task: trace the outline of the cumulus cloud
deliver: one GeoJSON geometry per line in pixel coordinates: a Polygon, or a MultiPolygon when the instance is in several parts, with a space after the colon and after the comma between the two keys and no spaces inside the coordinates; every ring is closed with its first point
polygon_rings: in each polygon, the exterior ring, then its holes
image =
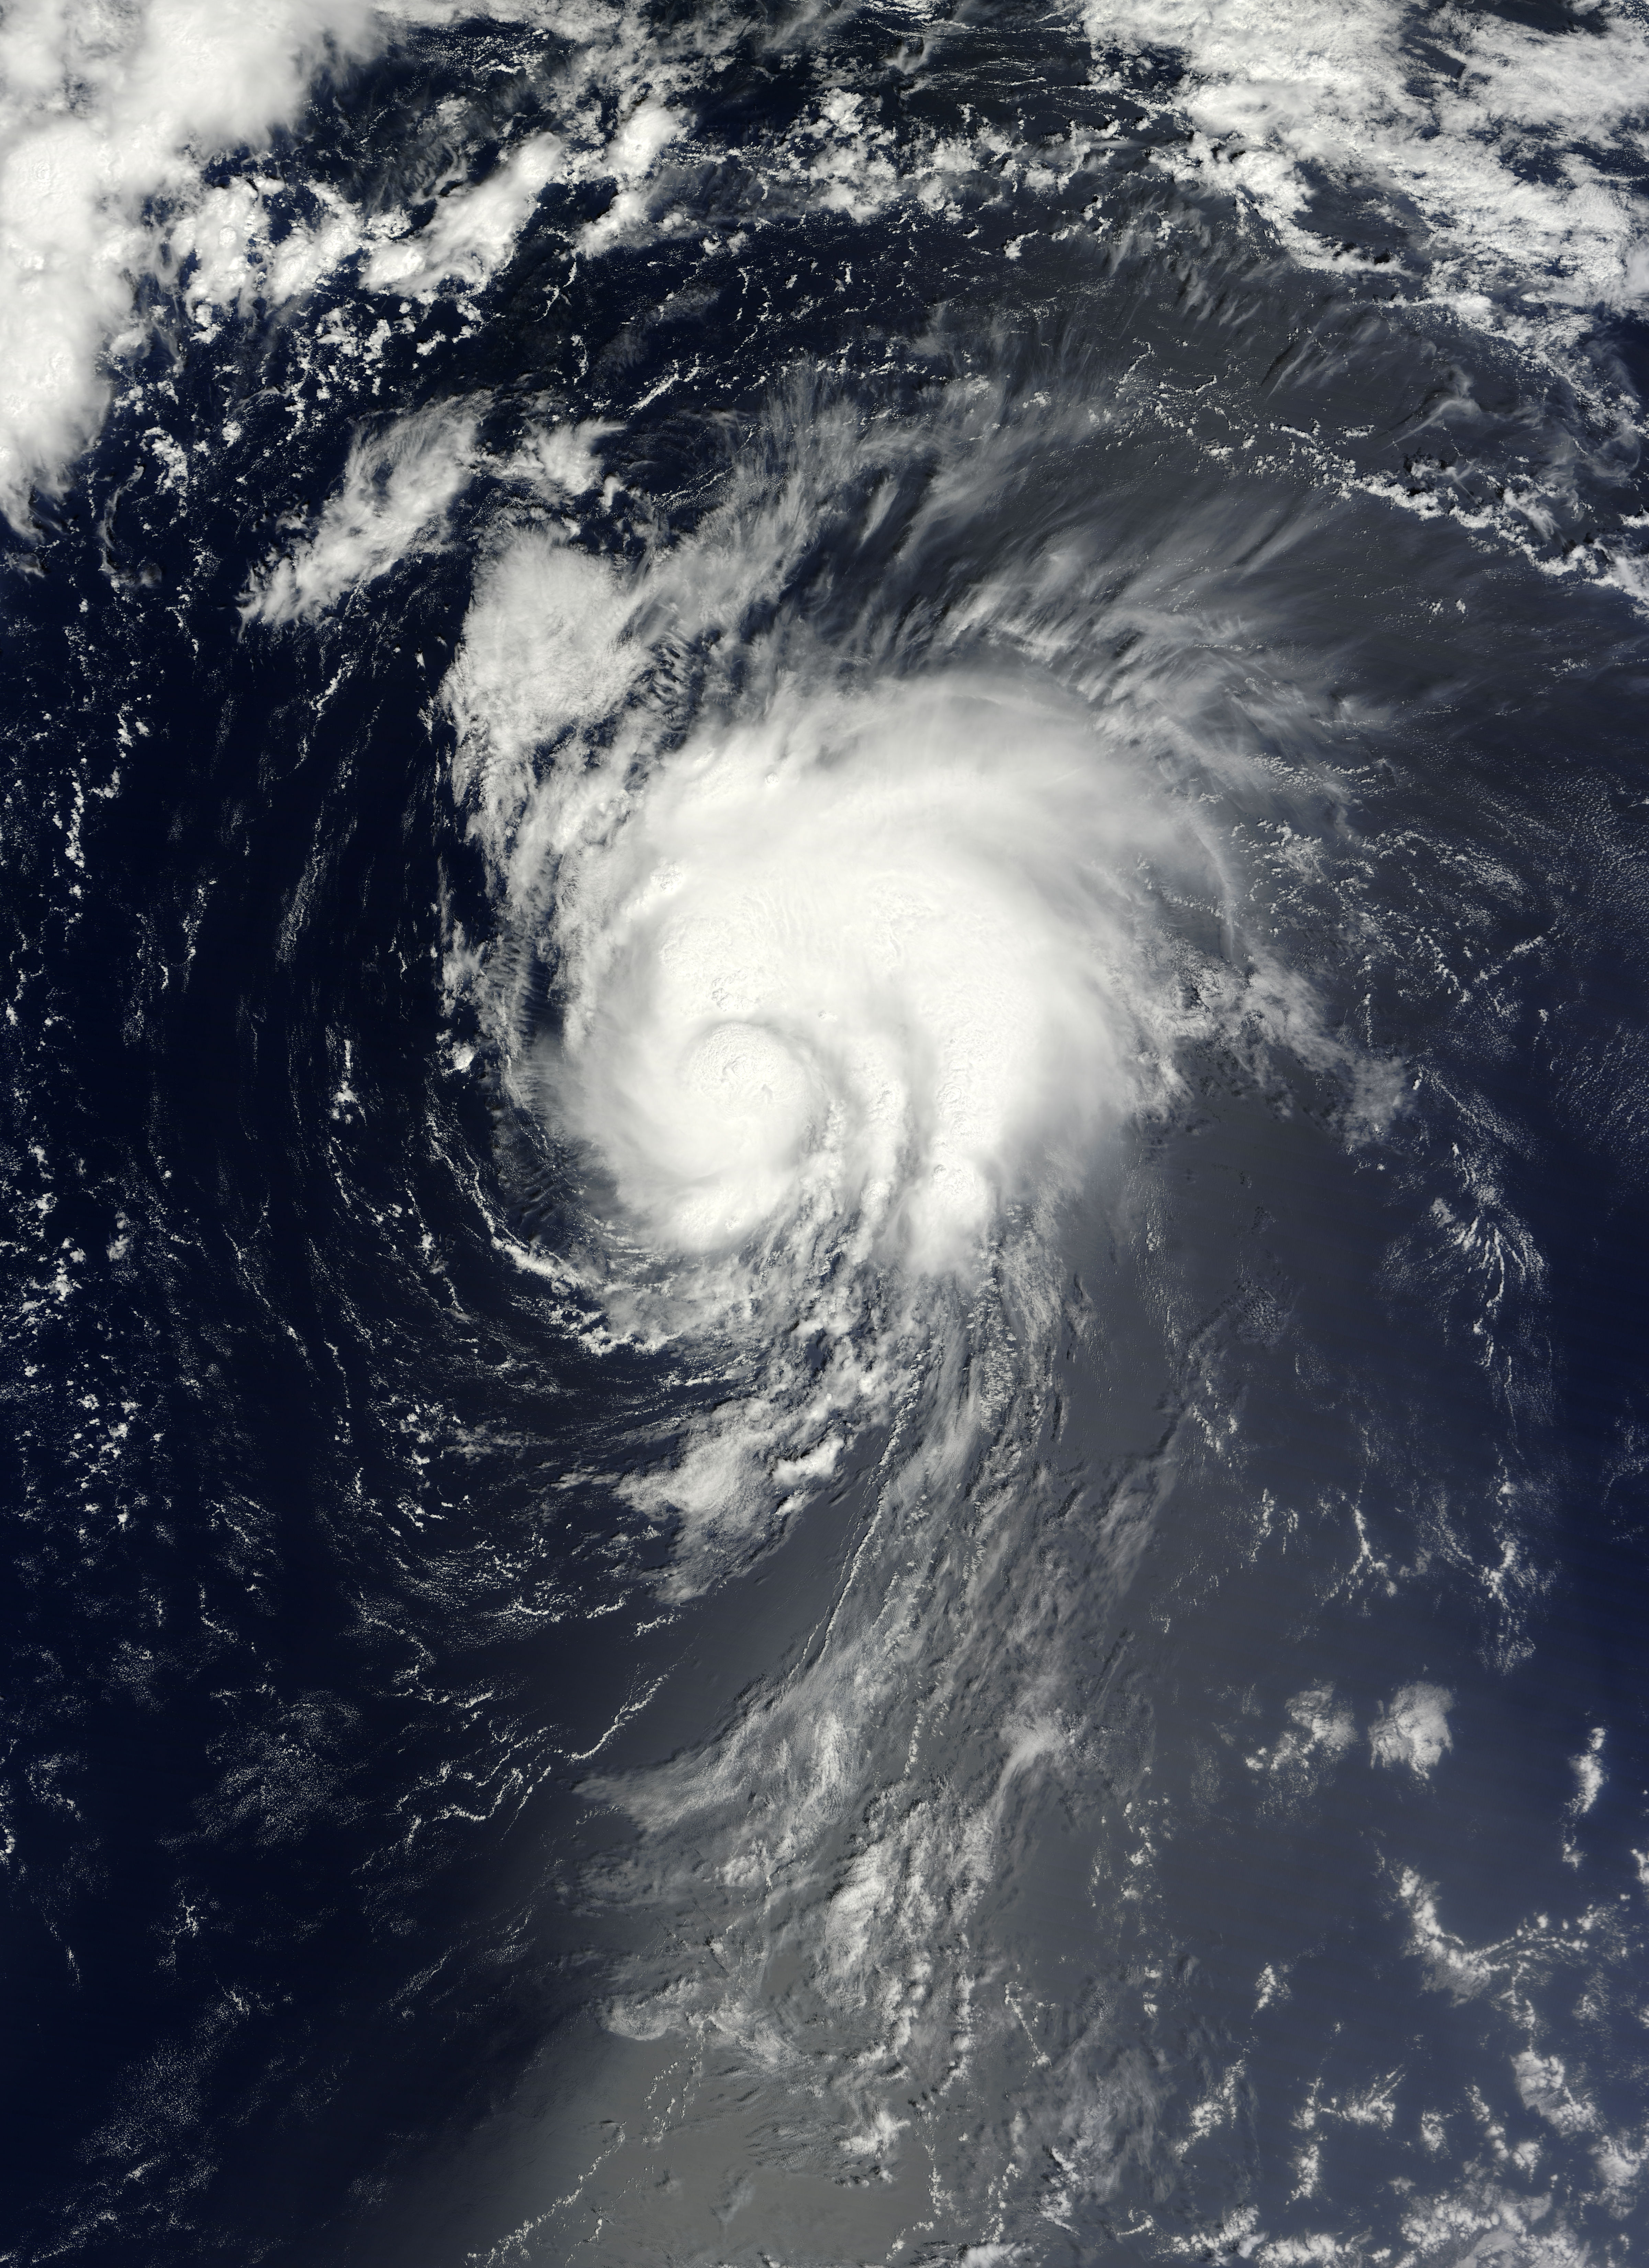
{"type": "Polygon", "coordinates": [[[142,216],[145,200],[186,192],[197,180],[199,151],[256,146],[302,107],[316,63],[328,54],[364,54],[381,34],[366,0],[261,0],[257,6],[220,5],[214,0],[151,0],[123,10],[92,0],[16,0],[0,20],[0,509],[19,520],[32,482],[47,482],[95,435],[107,397],[103,354],[132,321],[132,274],[147,264],[152,239],[142,216]]]}
{"type": "Polygon", "coordinates": [[[647,208],[640,185],[652,172],[660,154],[681,131],[681,120],[659,101],[645,101],[637,106],[606,149],[601,163],[619,181],[619,192],[607,211],[584,229],[579,239],[581,249],[595,254],[608,249],[642,218],[647,208]]]}
{"type": "Polygon", "coordinates": [[[546,186],[568,175],[568,158],[559,137],[548,132],[525,141],[482,180],[442,198],[431,225],[416,235],[400,234],[374,245],[364,270],[364,282],[372,290],[397,289],[411,296],[428,297],[443,280],[455,277],[473,286],[487,279],[507,256],[546,186]]]}
{"type": "Polygon", "coordinates": [[[351,449],[339,490],[328,502],[312,534],[268,571],[244,601],[247,618],[274,624],[320,616],[349,593],[388,573],[401,559],[440,546],[450,508],[469,479],[475,460],[476,418],[473,409],[438,408],[399,420],[386,431],[358,437],[351,449]]]}
{"type": "Polygon", "coordinates": [[[1597,2124],[1596,2108],[1585,2095],[1577,2095],[1570,2085],[1564,2062],[1556,2055],[1542,2056],[1530,2048],[1513,2056],[1513,2064],[1517,2088],[1523,2102],[1565,2136],[1588,2131],[1597,2124]]]}
{"type": "Polygon", "coordinates": [[[1638,303],[1649,282],[1649,208],[1623,177],[1623,158],[1635,170],[1641,120],[1649,99],[1649,37],[1636,13],[1595,11],[1550,27],[1447,7],[1428,18],[1432,53],[1416,52],[1411,11],[1389,0],[1353,7],[1329,0],[1089,0],[1086,23],[1098,53],[1174,50],[1185,58],[1187,75],[1168,99],[1196,130],[1178,162],[1198,180],[1216,153],[1221,173],[1301,258],[1321,263],[1343,254],[1343,225],[1315,233],[1312,210],[1325,181],[1349,189],[1413,247],[1432,292],[1469,320],[1545,346],[1581,335],[1586,309],[1638,303]]]}
{"type": "MultiPolygon", "coordinates": [[[[13,0],[0,20],[0,511],[21,526],[32,485],[51,486],[98,432],[110,396],[110,358],[139,340],[134,285],[141,275],[188,272],[181,297],[206,336],[214,310],[261,298],[273,306],[300,295],[364,247],[366,288],[427,298],[445,281],[478,285],[506,258],[545,186],[568,173],[570,160],[555,134],[534,136],[506,153],[486,179],[443,197],[428,225],[413,234],[403,213],[367,217],[323,183],[314,188],[319,217],[273,242],[267,199],[278,184],[248,172],[207,190],[202,173],[215,154],[258,151],[277,127],[299,118],[323,63],[364,60],[410,26],[437,26],[468,14],[547,22],[552,11],[529,0],[473,6],[438,0],[258,0],[250,5],[185,0],[13,0]]],[[[676,126],[658,105],[633,104],[611,142],[580,154],[581,174],[616,173],[629,197],[676,126]]]]}
{"type": "Polygon", "coordinates": [[[1448,1689],[1417,1682],[1398,1690],[1386,1712],[1373,1725],[1370,1736],[1373,1760],[1385,1765],[1406,1765],[1418,1777],[1426,1777],[1453,1744],[1447,1717],[1454,1697],[1448,1689]]]}
{"type": "Polygon", "coordinates": [[[1337,1699],[1331,1683],[1308,1688],[1286,1704],[1287,1726],[1272,1747],[1247,1758],[1249,1770],[1267,1773],[1287,1796],[1308,1794],[1332,1769],[1338,1758],[1356,1742],[1356,1727],[1350,1707],[1337,1699]]]}

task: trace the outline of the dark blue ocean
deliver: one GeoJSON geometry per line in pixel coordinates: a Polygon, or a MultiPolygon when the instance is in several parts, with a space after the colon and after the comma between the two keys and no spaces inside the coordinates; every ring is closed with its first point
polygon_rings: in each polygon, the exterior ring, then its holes
{"type": "Polygon", "coordinates": [[[852,6],[299,5],[40,3],[0,22],[0,474],[4,475],[0,1785],[4,2028],[0,2262],[113,2267],[962,2267],[1246,2259],[1267,2268],[1629,2268],[1649,2230],[1649,19],[1639,4],[1347,7],[1342,0],[852,6]]]}

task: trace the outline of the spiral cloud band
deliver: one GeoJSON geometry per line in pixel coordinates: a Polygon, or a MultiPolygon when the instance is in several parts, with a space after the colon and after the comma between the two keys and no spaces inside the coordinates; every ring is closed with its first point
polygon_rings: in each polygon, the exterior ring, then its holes
{"type": "MultiPolygon", "coordinates": [[[[460,737],[453,781],[488,858],[504,920],[481,966],[455,936],[448,980],[476,1001],[516,1106],[577,1204],[584,1295],[620,1334],[681,1344],[702,1371],[709,1410],[623,1486],[629,1502],[674,1528],[674,1586],[698,1588],[837,1468],[851,1440],[950,1379],[948,1416],[925,1406],[929,1455],[962,1457],[978,1414],[959,1387],[983,1344],[1027,1379],[1058,1297],[1059,1210],[1104,1172],[1113,1134],[1174,1092],[1185,1042],[1285,1046],[1367,1083],[1369,1065],[1327,1038],[1312,989],[1245,931],[1232,799],[1272,807],[1278,786],[1220,718],[1222,659],[1202,615],[1166,605],[1138,563],[1067,552],[1029,581],[1009,539],[947,615],[910,598],[945,549],[961,486],[1011,515],[1056,433],[976,426],[990,408],[972,388],[901,436],[866,431],[839,404],[775,402],[763,441],[806,506],[732,479],[727,500],[693,534],[628,568],[589,557],[541,520],[505,544],[475,601],[445,695],[460,737]],[[796,533],[823,523],[836,546],[858,546],[903,512],[901,555],[860,617],[831,637],[791,592],[818,570],[796,533]],[[1136,584],[1125,605],[1099,603],[1118,659],[1095,674],[1094,585],[1123,563],[1136,584]],[[916,441],[936,453],[931,486],[913,511],[885,474],[916,441]]],[[[1253,541],[1236,521],[1199,534],[1213,562],[1253,541]]],[[[593,486],[600,470],[587,441],[567,480],[593,486]]]]}
{"type": "Polygon", "coordinates": [[[1124,949],[1101,761],[1075,720],[983,688],[918,686],[718,734],[669,760],[617,835],[581,860],[562,924],[573,973],[566,1045],[578,1129],[611,1165],[622,1201],[662,1247],[710,1255],[756,1241],[792,1256],[882,1252],[925,1274],[969,1257],[1022,1181],[1032,1149],[1081,1145],[1131,1079],[1116,967],[1124,949]]]}

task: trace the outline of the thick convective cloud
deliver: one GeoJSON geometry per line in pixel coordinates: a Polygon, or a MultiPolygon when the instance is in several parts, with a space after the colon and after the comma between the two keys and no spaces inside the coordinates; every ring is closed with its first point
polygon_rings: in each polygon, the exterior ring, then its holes
{"type": "Polygon", "coordinates": [[[1021,491],[1032,436],[968,394],[923,434],[872,436],[840,406],[779,404],[761,447],[794,460],[790,478],[732,476],[723,504],[691,535],[630,566],[584,551],[555,526],[516,532],[482,578],[445,695],[458,735],[453,782],[491,878],[499,925],[476,975],[473,943],[455,937],[453,955],[525,1124],[540,1128],[560,1182],[558,1252],[614,1329],[685,1349],[715,1394],[683,1446],[627,1485],[637,1507],[675,1524],[679,1580],[705,1580],[840,1465],[867,1425],[909,1421],[932,1460],[974,1438],[997,1383],[1031,1374],[1059,1300],[1066,1210],[1115,1154],[1115,1132],[1179,1093],[1181,1049],[1221,1031],[1240,1052],[1271,1042],[1337,1064],[1307,988],[1250,936],[1235,954],[1231,792],[1275,799],[1275,781],[1226,746],[1224,664],[1194,612],[1163,606],[1143,570],[1123,608],[1092,592],[1118,562],[1064,556],[1056,574],[1000,549],[997,569],[948,610],[901,627],[902,583],[875,593],[846,642],[822,639],[781,594],[820,550],[852,549],[890,505],[874,457],[924,440],[947,458],[906,536],[901,574],[921,590],[929,547],[948,557],[964,494],[985,512],[1021,491]]]}
{"type": "Polygon", "coordinates": [[[827,1246],[931,1274],[968,1263],[1012,1198],[1044,1177],[1051,1154],[1082,1155],[1104,1116],[1131,1099],[1134,1070],[1120,965],[1130,953],[1120,907],[1138,821],[1081,719],[999,681],[939,679],[891,685],[851,700],[791,698],[758,721],[708,731],[661,765],[615,833],[579,848],[564,877],[558,921],[570,978],[565,1035],[556,1057],[556,1107],[607,1163],[624,1211],[661,1249],[703,1255],[787,1245],[792,1263],[827,1246]]]}
{"type": "MultiPolygon", "coordinates": [[[[681,1522],[680,1580],[691,1586],[785,1501],[829,1476],[857,1432],[967,1362],[957,1349],[983,1326],[963,1321],[989,1278],[1011,1275],[1031,1305],[1047,1219],[1091,1172],[1108,1133],[1170,1079],[1151,876],[1207,873],[1183,809],[1143,785],[1132,760],[1056,688],[1014,671],[945,670],[844,686],[788,677],[754,712],[705,718],[683,743],[635,763],[621,741],[602,762],[564,750],[525,798],[502,873],[507,916],[552,971],[553,1015],[535,1012],[536,983],[498,1011],[507,1084],[577,1171],[602,1305],[628,1329],[718,1350],[742,1381],[671,1467],[630,1484],[637,1506],[681,1522]]],[[[506,563],[477,608],[453,699],[470,692],[490,639],[494,660],[538,641],[541,672],[557,659],[546,606],[580,623],[558,684],[599,707],[646,648],[602,637],[615,583],[596,563],[530,544],[506,563]]],[[[519,952],[499,961],[519,982],[519,952]]]]}

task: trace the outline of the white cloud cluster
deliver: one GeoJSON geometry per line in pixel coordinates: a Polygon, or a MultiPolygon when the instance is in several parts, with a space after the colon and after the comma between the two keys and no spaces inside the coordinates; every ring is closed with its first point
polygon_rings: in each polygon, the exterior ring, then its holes
{"type": "Polygon", "coordinates": [[[484,281],[507,256],[545,187],[568,175],[568,156],[560,137],[547,132],[529,138],[506,155],[494,171],[480,181],[442,198],[431,224],[416,234],[407,234],[404,216],[394,217],[394,233],[375,242],[364,268],[364,281],[372,291],[398,290],[412,297],[427,296],[444,280],[453,277],[473,286],[484,281]]]}
{"type": "Polygon", "coordinates": [[[0,507],[20,519],[32,482],[46,482],[95,434],[107,395],[103,354],[132,321],[133,276],[150,263],[154,237],[143,215],[146,201],[192,192],[202,151],[257,146],[302,107],[315,65],[328,54],[364,55],[380,37],[379,22],[364,0],[256,0],[256,5],[221,5],[221,0],[154,0],[128,7],[111,0],[12,0],[0,23],[0,507]]]}
{"type": "Polygon", "coordinates": [[[247,619],[276,624],[320,616],[349,593],[376,580],[404,558],[436,549],[443,541],[448,512],[470,477],[475,458],[476,416],[471,409],[438,409],[409,416],[383,431],[359,436],[351,449],[340,488],[328,500],[313,533],[267,571],[244,602],[247,619]]]}
{"type": "MultiPolygon", "coordinates": [[[[1166,607],[1145,563],[1118,609],[1115,554],[1002,563],[924,629],[882,621],[899,591],[877,592],[843,647],[825,650],[779,597],[822,549],[860,543],[892,505],[914,436],[802,389],[777,401],[696,531],[629,563],[574,549],[563,528],[519,532],[488,567],[444,693],[459,738],[453,783],[490,869],[505,942],[464,985],[519,1104],[550,1127],[584,1201],[585,1294],[617,1329],[688,1339],[710,1361],[737,1359],[740,1380],[674,1459],[626,1491],[650,1514],[679,1517],[677,1570],[696,1584],[832,1474],[848,1443],[934,1375],[965,1375],[963,1313],[990,1279],[1047,1305],[1054,1214],[1104,1155],[1103,1130],[1175,1092],[1178,1045],[1220,1028],[1242,1048],[1281,1043],[1356,1081],[1306,986],[1253,943],[1240,976],[1187,932],[1196,908],[1233,905],[1233,843],[1210,815],[1223,793],[1272,792],[1201,720],[1220,665],[1183,590],[1166,607]],[[553,1032],[541,1015],[546,963],[557,990],[553,1032]],[[1196,959],[1194,996],[1172,974],[1176,954],[1196,959]],[[1130,659],[1113,677],[1092,659],[1114,645],[1130,659]]],[[[1005,421],[993,388],[959,387],[918,431],[934,470],[901,553],[918,578],[953,555],[956,516],[1017,495],[1071,413],[1005,421]]],[[[1314,1769],[1350,1739],[1349,1715],[1305,1696],[1294,1742],[1314,1769]]],[[[1197,531],[1199,559],[1248,538],[1235,520],[1197,531]]]]}
{"type": "MultiPolygon", "coordinates": [[[[1142,858],[1182,858],[1166,814],[1073,707],[1005,679],[957,673],[843,692],[807,684],[741,722],[708,723],[680,748],[636,767],[627,735],[598,763],[569,755],[496,821],[487,806],[512,775],[506,750],[596,728],[657,661],[640,630],[652,596],[591,559],[531,536],[504,558],[475,608],[448,695],[460,723],[486,736],[480,831],[496,835],[515,917],[551,939],[565,1004],[560,1040],[516,1056],[513,1082],[612,1192],[604,1236],[655,1280],[640,1309],[653,1327],[740,1332],[754,1313],[765,1380],[635,1500],[681,1513],[694,1534],[744,1529],[772,1495],[826,1482],[848,1436],[909,1386],[917,1285],[939,1277],[972,1282],[1009,1206],[1028,1189],[1062,1189],[1103,1123],[1134,1107],[1147,1072],[1135,1018],[1142,987],[1130,872],[1142,858]],[[799,1351],[813,1340],[825,1354],[811,1381],[799,1351]]],[[[663,563],[659,578],[680,586],[692,560],[663,563]]],[[[620,1314],[628,1295],[612,1277],[603,1298],[620,1314]]]]}
{"type": "Polygon", "coordinates": [[[1112,924],[1110,872],[1138,853],[1139,818],[1075,717],[987,681],[888,687],[863,703],[801,703],[746,727],[707,733],[660,770],[616,833],[580,847],[562,873],[571,992],[562,1071],[573,1083],[578,1127],[608,1160],[627,1209],[666,1249],[713,1253],[775,1232],[812,1242],[827,1220],[927,1271],[972,1250],[1048,1144],[1084,1155],[1101,1112],[1130,1100],[1130,1054],[1106,973],[1126,955],[1112,924]]]}
{"type": "Polygon", "coordinates": [[[1372,1727],[1370,1737],[1373,1760],[1387,1765],[1405,1765],[1419,1778],[1426,1777],[1454,1743],[1447,1719],[1454,1697],[1446,1689],[1417,1681],[1396,1692],[1386,1713],[1372,1727]]]}
{"type": "Polygon", "coordinates": [[[1431,267],[1430,290],[1466,318],[1540,346],[1572,340],[1589,309],[1639,305],[1649,290],[1649,204],[1623,175],[1640,171],[1642,124],[1649,110],[1649,33],[1637,10],[1609,11],[1584,0],[1556,30],[1518,24],[1493,12],[1447,6],[1425,16],[1425,47],[1414,41],[1414,12],[1395,0],[1088,0],[1085,19],[1097,52],[1169,49],[1185,58],[1187,78],[1167,99],[1196,129],[1175,161],[1189,179],[1226,180],[1278,233],[1295,255],[1318,265],[1340,255],[1337,235],[1326,241],[1311,226],[1311,207],[1321,183],[1340,184],[1384,208],[1403,234],[1417,235],[1431,267]]]}
{"type": "Polygon", "coordinates": [[[364,60],[412,25],[434,26],[479,14],[522,24],[552,21],[604,55],[617,17],[597,7],[575,18],[530,0],[261,0],[218,6],[206,0],[14,0],[0,21],[0,511],[22,526],[32,485],[51,487],[98,431],[111,394],[111,359],[142,339],[134,296],[142,276],[183,276],[181,297],[203,336],[224,308],[290,303],[362,251],[366,288],[427,300],[444,283],[478,287],[507,258],[544,188],[558,179],[615,177],[620,190],[612,211],[585,232],[591,251],[618,241],[644,212],[643,182],[681,124],[678,115],[647,97],[626,53],[608,57],[620,114],[610,138],[585,136],[576,152],[548,131],[523,139],[482,180],[442,196],[430,222],[413,232],[404,211],[369,217],[323,184],[313,188],[318,216],[276,238],[269,202],[283,184],[249,169],[207,190],[202,168],[214,155],[258,151],[277,127],[299,118],[320,64],[364,60]]]}

